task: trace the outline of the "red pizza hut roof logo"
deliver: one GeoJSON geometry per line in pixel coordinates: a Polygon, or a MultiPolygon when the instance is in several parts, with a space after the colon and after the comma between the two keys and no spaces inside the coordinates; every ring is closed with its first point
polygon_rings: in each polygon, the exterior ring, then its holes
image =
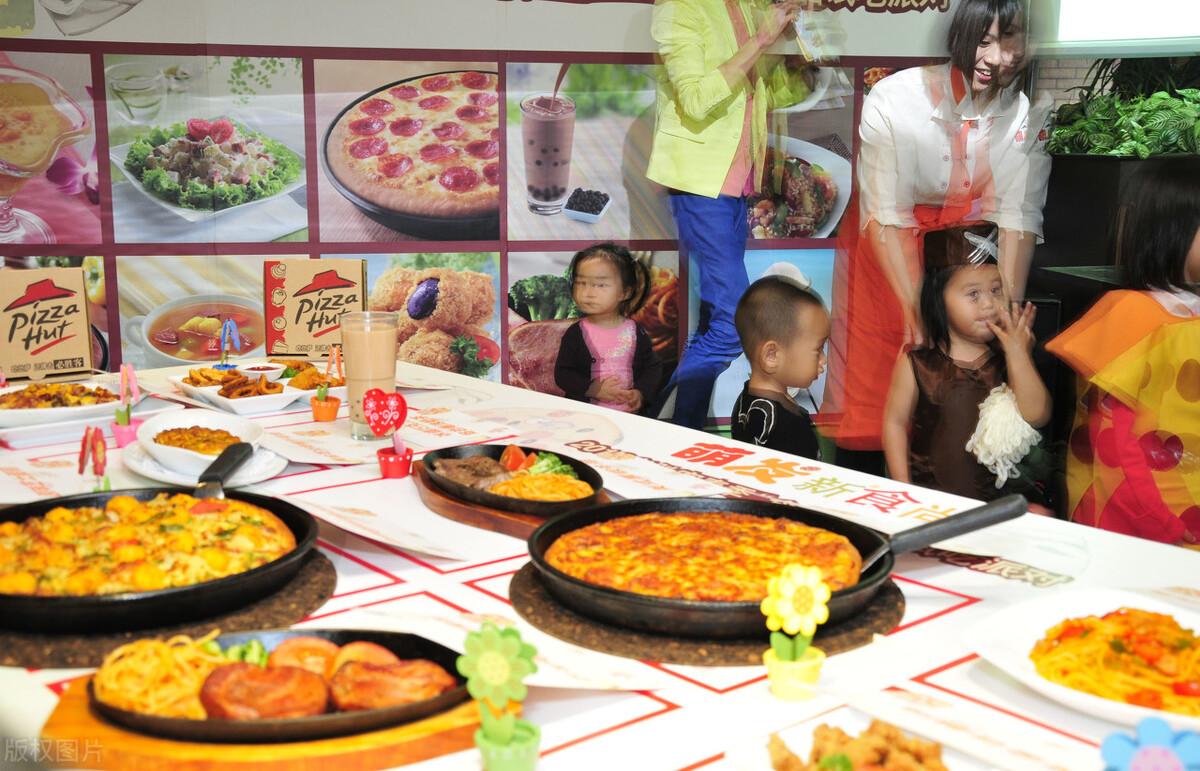
{"type": "Polygon", "coordinates": [[[77,296],[77,292],[57,286],[52,279],[43,279],[28,285],[23,294],[5,307],[4,312],[10,314],[8,321],[7,340],[10,345],[18,341],[29,355],[35,356],[59,344],[75,337],[75,333],[67,334],[82,309],[78,302],[51,302],[58,300],[68,300],[77,296]]]}
{"type": "Polygon", "coordinates": [[[340,289],[355,288],[355,282],[342,278],[335,270],[323,271],[315,275],[309,284],[294,293],[293,298],[332,289],[340,289]]]}
{"type": "Polygon", "coordinates": [[[358,291],[328,291],[332,290],[357,290],[357,284],[353,281],[342,278],[335,270],[331,269],[316,274],[309,284],[294,293],[293,297],[301,298],[297,306],[293,323],[297,325],[304,325],[313,337],[321,337],[340,328],[340,317],[345,311],[357,309],[359,300],[358,291]],[[316,297],[304,297],[315,293],[316,297]]]}
{"type": "Polygon", "coordinates": [[[21,296],[12,301],[3,311],[7,312],[43,301],[74,297],[76,292],[55,285],[52,279],[43,279],[29,285],[21,296]]]}

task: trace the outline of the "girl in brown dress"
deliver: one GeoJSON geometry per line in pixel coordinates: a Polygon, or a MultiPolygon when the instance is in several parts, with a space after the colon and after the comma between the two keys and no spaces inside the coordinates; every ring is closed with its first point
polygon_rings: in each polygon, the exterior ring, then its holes
{"type": "Polygon", "coordinates": [[[1010,314],[999,269],[986,248],[995,229],[986,225],[940,231],[929,235],[925,244],[928,273],[922,288],[921,309],[928,345],[902,353],[895,365],[884,416],[882,440],[891,478],[971,498],[987,500],[1006,492],[996,487],[996,477],[966,447],[980,420],[979,406],[996,387],[1007,383],[1014,393],[1020,417],[1034,428],[1043,426],[1050,417],[1050,396],[1032,361],[1034,307],[1030,303],[1010,314]]]}

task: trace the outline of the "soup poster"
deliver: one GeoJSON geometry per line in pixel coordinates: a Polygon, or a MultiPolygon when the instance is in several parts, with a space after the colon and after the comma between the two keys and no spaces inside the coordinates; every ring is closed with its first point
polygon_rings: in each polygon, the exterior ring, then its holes
{"type": "Polygon", "coordinates": [[[268,57],[223,57],[108,55],[104,57],[109,132],[114,234],[118,242],[161,243],[307,241],[303,95],[300,60],[268,57]]]}
{"type": "Polygon", "coordinates": [[[323,169],[318,184],[321,239],[327,242],[391,242],[409,240],[460,241],[499,239],[500,169],[498,73],[496,62],[320,60],[314,62],[317,141],[323,169]],[[405,187],[421,179],[416,196],[405,193],[405,187]]]}
{"type": "Polygon", "coordinates": [[[494,381],[500,381],[500,320],[501,304],[499,256],[496,252],[326,255],[330,257],[366,259],[369,310],[398,312],[402,314],[397,351],[398,360],[494,381]]]}
{"type": "Polygon", "coordinates": [[[12,209],[0,211],[0,244],[93,244],[101,241],[101,228],[90,58],[83,54],[58,54],[23,52],[0,52],[0,122],[4,128],[0,140],[0,162],[20,168],[27,176],[19,177],[0,174],[0,192],[11,197],[12,209]],[[52,111],[43,108],[52,103],[58,108],[52,111]]]}
{"type": "MultiPolygon", "coordinates": [[[[508,285],[506,295],[508,327],[506,352],[508,357],[508,379],[510,384],[546,393],[562,395],[554,380],[554,366],[563,335],[578,319],[565,273],[573,256],[572,252],[510,252],[508,256],[508,285]]],[[[645,329],[663,366],[664,383],[679,359],[679,263],[677,251],[640,251],[633,254],[650,267],[652,286],[647,303],[633,318],[645,329]]]]}
{"type": "Polygon", "coordinates": [[[240,355],[262,356],[264,343],[262,275],[264,260],[304,255],[254,256],[227,255],[223,256],[117,256],[122,361],[132,363],[136,368],[199,365],[219,359],[219,333],[224,320],[231,319],[237,324],[243,345],[240,355]]]}

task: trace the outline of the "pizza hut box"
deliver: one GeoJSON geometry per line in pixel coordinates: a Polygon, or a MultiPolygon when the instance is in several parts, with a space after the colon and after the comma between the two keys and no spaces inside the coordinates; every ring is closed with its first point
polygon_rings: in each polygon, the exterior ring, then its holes
{"type": "Polygon", "coordinates": [[[83,269],[77,268],[52,268],[4,271],[5,280],[0,283],[0,322],[3,326],[3,336],[0,340],[0,369],[8,379],[38,379],[90,373],[92,369],[92,345],[83,269]]]}
{"type": "Polygon", "coordinates": [[[333,345],[340,344],[340,317],[345,312],[366,310],[366,262],[360,259],[282,259],[264,261],[264,311],[267,355],[275,357],[312,358],[328,355],[333,345]]]}

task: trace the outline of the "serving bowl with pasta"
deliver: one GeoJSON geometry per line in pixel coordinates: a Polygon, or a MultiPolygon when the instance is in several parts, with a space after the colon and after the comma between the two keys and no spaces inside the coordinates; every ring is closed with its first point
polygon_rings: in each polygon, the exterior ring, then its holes
{"type": "Polygon", "coordinates": [[[154,416],[140,425],[137,431],[138,444],[155,460],[170,470],[191,475],[199,475],[229,445],[240,441],[249,444],[257,450],[265,430],[257,423],[235,415],[206,409],[188,409],[154,416]]]}

